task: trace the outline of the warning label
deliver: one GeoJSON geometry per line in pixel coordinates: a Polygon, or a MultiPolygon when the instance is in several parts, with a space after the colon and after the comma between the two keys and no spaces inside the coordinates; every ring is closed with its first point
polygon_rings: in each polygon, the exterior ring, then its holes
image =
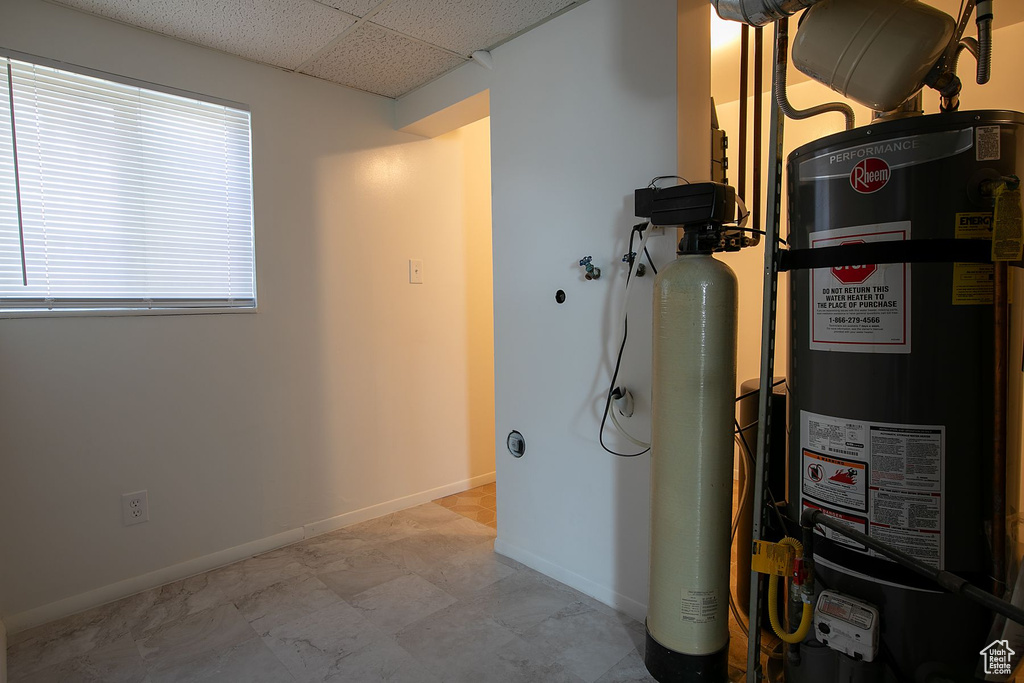
{"type": "Polygon", "coordinates": [[[980,126],[976,128],[976,161],[995,161],[999,160],[1001,156],[1000,133],[1000,126],[996,125],[992,126],[980,126]]]}
{"type": "MultiPolygon", "coordinates": [[[[804,500],[803,507],[816,509],[822,512],[826,515],[843,523],[855,530],[867,534],[868,532],[866,518],[849,514],[818,506],[804,500]]],[[[831,529],[823,528],[819,531],[827,538],[832,541],[861,551],[865,551],[866,547],[831,529]]]]}
{"type": "Polygon", "coordinates": [[[1024,254],[1024,216],[1022,216],[1021,195],[1019,187],[1011,189],[1004,185],[999,185],[995,191],[995,208],[993,222],[992,261],[1013,261],[1020,260],[1024,254]]]}
{"type": "Polygon", "coordinates": [[[851,509],[867,511],[867,478],[866,473],[867,467],[865,463],[855,461],[828,457],[808,450],[803,450],[803,491],[808,495],[818,500],[835,504],[851,509]]]}
{"type": "Polygon", "coordinates": [[[991,264],[953,263],[952,305],[981,305],[994,303],[994,266],[991,264]]]}
{"type": "MultiPolygon", "coordinates": [[[[941,426],[894,424],[852,420],[801,411],[802,478],[801,501],[803,506],[815,508],[903,551],[919,560],[941,568],[943,555],[943,521],[945,428],[941,426]]],[[[862,552],[869,552],[854,542],[840,539],[841,534],[829,532],[826,537],[862,552]]]]}
{"type": "Polygon", "coordinates": [[[941,496],[937,494],[918,494],[871,488],[871,515],[869,535],[891,545],[897,549],[933,566],[939,566],[941,554],[941,496]]]}
{"type": "MultiPolygon", "coordinates": [[[[910,353],[910,264],[867,264],[856,266],[840,266],[812,270],[810,279],[811,295],[811,323],[810,350],[887,353],[910,353]]],[[[910,238],[910,222],[905,221],[821,231],[812,234],[811,248],[819,248],[851,244],[906,240],[910,238]]]]}

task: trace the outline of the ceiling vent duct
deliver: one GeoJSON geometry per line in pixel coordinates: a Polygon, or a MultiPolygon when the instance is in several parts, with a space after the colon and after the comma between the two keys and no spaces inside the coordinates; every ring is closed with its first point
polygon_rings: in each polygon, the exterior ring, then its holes
{"type": "Polygon", "coordinates": [[[762,26],[786,18],[815,4],[820,0],[711,0],[718,14],[722,19],[736,21],[755,26],[762,26]]]}

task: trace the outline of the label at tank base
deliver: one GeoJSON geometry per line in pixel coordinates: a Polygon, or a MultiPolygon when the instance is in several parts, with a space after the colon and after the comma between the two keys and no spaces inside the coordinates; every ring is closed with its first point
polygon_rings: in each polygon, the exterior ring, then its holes
{"type": "Polygon", "coordinates": [[[714,590],[702,591],[683,589],[681,594],[680,611],[680,617],[681,621],[697,624],[712,623],[716,621],[719,609],[719,603],[718,592],[714,590]]]}
{"type": "MultiPolygon", "coordinates": [[[[801,411],[801,438],[802,466],[801,503],[804,508],[815,508],[925,563],[942,568],[943,561],[945,430],[943,426],[899,424],[862,421],[801,411]]],[[[832,540],[869,555],[883,557],[831,532],[824,535],[832,540]]]]}
{"type": "MultiPolygon", "coordinates": [[[[871,264],[812,269],[810,276],[810,350],[872,353],[906,354],[911,352],[910,325],[910,264],[871,264]]],[[[911,226],[908,221],[817,231],[811,234],[811,247],[816,248],[910,239],[911,226]]]]}

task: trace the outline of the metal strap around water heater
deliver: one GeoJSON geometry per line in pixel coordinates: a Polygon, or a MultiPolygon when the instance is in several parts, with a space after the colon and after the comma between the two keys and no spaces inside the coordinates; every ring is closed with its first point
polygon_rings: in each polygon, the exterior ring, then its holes
{"type": "Polygon", "coordinates": [[[779,253],[779,271],[785,271],[861,265],[904,263],[992,263],[990,241],[969,239],[913,239],[907,240],[851,244],[818,248],[792,249],[779,253]]]}
{"type": "MultiPolygon", "coordinates": [[[[777,102],[773,99],[770,115],[770,135],[769,148],[773,153],[773,163],[769,171],[768,185],[770,196],[765,223],[766,237],[765,244],[759,410],[759,440],[756,453],[753,508],[752,540],[762,540],[762,530],[767,520],[766,498],[771,434],[771,408],[773,388],[779,265],[779,245],[782,192],[784,119],[777,102]]],[[[761,576],[752,570],[750,578],[750,597],[748,630],[747,683],[760,683],[763,677],[760,659],[761,626],[761,576]]],[[[774,54],[775,64],[786,56],[780,53],[780,31],[777,23],[775,27],[774,54]]],[[[775,78],[773,68],[773,87],[775,78]]]]}

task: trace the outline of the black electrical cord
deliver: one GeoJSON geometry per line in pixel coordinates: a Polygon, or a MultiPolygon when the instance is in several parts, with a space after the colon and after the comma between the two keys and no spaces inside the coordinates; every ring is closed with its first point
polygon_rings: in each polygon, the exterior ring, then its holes
{"type": "MultiPolygon", "coordinates": [[[[623,354],[628,336],[628,313],[623,318],[623,337],[617,354],[615,366],[607,393],[605,405],[599,431],[599,442],[603,450],[618,457],[632,458],[640,456],[650,451],[650,447],[638,453],[620,453],[611,449],[604,443],[603,436],[609,412],[616,388],[616,384],[623,354]]],[[[633,245],[635,236],[646,228],[648,224],[644,223],[633,227],[629,239],[628,254],[633,254],[633,245]]],[[[631,260],[626,282],[627,288],[629,283],[633,268],[633,264],[631,260]]],[[[625,306],[629,302],[624,302],[625,306]]]]}
{"type": "MultiPolygon", "coordinates": [[[[752,228],[748,228],[728,225],[728,230],[733,230],[737,231],[754,233],[765,236],[769,234],[765,231],[760,229],[752,228]]],[[[784,245],[788,246],[788,242],[780,237],[776,237],[776,241],[784,245]]]]}
{"type": "MultiPolygon", "coordinates": [[[[738,420],[734,419],[734,424],[736,428],[736,433],[739,437],[743,450],[746,454],[750,462],[756,467],[756,460],[749,446],[745,437],[742,432],[744,431],[739,425],[738,420]]],[[[780,529],[784,534],[786,530],[786,525],[778,506],[777,502],[774,498],[770,490],[764,489],[770,500],[770,507],[775,513],[780,524],[780,529]]]]}
{"type": "Polygon", "coordinates": [[[661,180],[670,179],[677,179],[681,180],[687,184],[690,184],[690,181],[685,178],[681,176],[675,175],[660,175],[662,176],[657,176],[651,180],[648,186],[650,188],[656,187],[656,183],[661,180]]]}
{"type": "MultiPolygon", "coordinates": [[[[739,396],[735,399],[735,402],[738,402],[744,399],[757,394],[760,392],[760,389],[756,389],[743,394],[739,396]]],[[[772,385],[773,388],[785,383],[787,381],[784,379],[774,382],[772,385]]]]}
{"type": "Polygon", "coordinates": [[[658,271],[652,260],[648,250],[646,246],[644,248],[644,253],[653,272],[656,276],[658,273],[658,271]]]}

